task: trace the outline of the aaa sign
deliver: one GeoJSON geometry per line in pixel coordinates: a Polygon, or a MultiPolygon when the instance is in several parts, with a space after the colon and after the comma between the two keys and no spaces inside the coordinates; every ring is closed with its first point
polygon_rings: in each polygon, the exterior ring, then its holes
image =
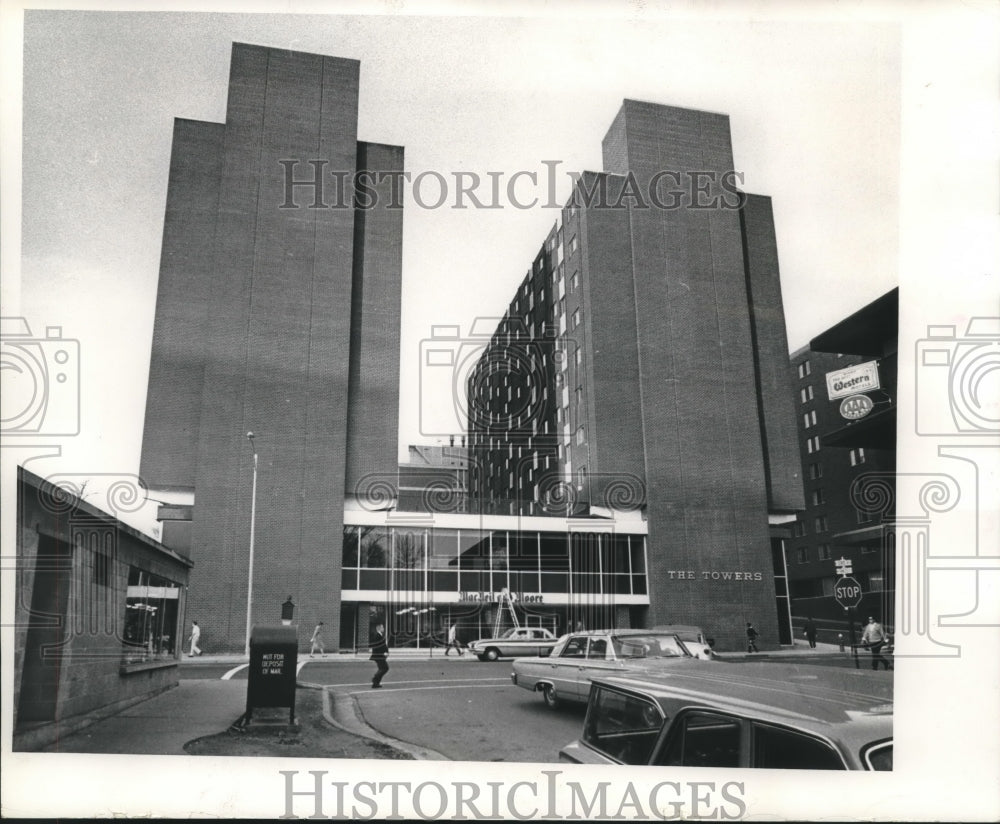
{"type": "Polygon", "coordinates": [[[836,600],[842,607],[849,608],[853,608],[857,606],[861,599],[862,592],[860,584],[853,577],[847,576],[837,581],[834,588],[834,595],[836,600]]]}

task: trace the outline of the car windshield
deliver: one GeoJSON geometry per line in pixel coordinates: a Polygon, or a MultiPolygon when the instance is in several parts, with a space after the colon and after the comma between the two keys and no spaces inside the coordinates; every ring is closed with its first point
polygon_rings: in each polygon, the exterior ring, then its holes
{"type": "Polygon", "coordinates": [[[612,636],[612,642],[616,656],[620,658],[661,658],[682,657],[688,654],[674,634],[656,634],[652,634],[617,636],[612,636]]]}
{"type": "Polygon", "coordinates": [[[516,631],[516,628],[511,628],[502,633],[498,638],[504,639],[512,637],[516,631]]]}

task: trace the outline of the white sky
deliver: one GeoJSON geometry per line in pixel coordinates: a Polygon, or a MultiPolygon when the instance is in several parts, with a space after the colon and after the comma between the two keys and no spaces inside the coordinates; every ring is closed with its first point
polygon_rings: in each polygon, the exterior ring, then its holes
{"type": "MultiPolygon", "coordinates": [[[[404,145],[410,172],[545,172],[544,160],[560,160],[558,202],[568,196],[568,170],[601,169],[601,140],[625,96],[730,114],[736,166],[748,191],[773,196],[790,347],[797,348],[818,332],[897,285],[900,43],[898,27],[893,24],[696,22],[538,18],[412,18],[33,12],[26,19],[21,309],[36,334],[51,324],[81,342],[84,431],[66,453],[99,448],[99,471],[137,471],[152,328],[173,117],[223,121],[233,40],[361,59],[359,139],[404,145]],[[114,428],[105,424],[110,399],[118,411],[114,428]]],[[[409,199],[404,221],[400,451],[435,434],[453,431],[446,397],[428,407],[429,392],[419,393],[419,344],[434,324],[459,324],[465,331],[476,316],[501,314],[558,213],[553,209],[420,209],[409,199]]],[[[437,189],[431,182],[422,192],[432,201],[437,189]]]]}
{"type": "MultiPolygon", "coordinates": [[[[624,97],[723,112],[731,117],[735,163],[749,191],[773,197],[789,344],[792,349],[898,284],[901,288],[899,506],[908,506],[916,479],[948,472],[966,493],[954,510],[931,519],[934,552],[996,554],[996,502],[974,493],[1000,484],[995,467],[975,472],[938,452],[939,439],[914,434],[914,413],[948,395],[949,387],[914,369],[914,353],[929,324],[955,324],[960,339],[970,315],[998,315],[998,77],[997,3],[665,3],[643,0],[620,4],[512,3],[504,19],[406,16],[430,7],[397,0],[377,5],[378,17],[128,13],[64,13],[29,16],[23,38],[16,6],[3,6],[2,313],[25,316],[37,337],[54,324],[80,343],[81,431],[77,437],[37,440],[62,454],[29,463],[35,473],[137,473],[173,117],[223,120],[231,43],[235,40],[361,59],[360,139],[405,145],[409,171],[542,171],[542,160],[561,160],[567,170],[600,168],[600,142],[624,97]],[[23,165],[19,153],[22,47],[24,60],[23,165]]],[[[997,820],[997,657],[996,615],[979,624],[934,630],[970,653],[948,661],[912,661],[898,672],[897,771],[873,784],[864,776],[770,784],[759,776],[747,779],[750,814],[784,817],[997,820]]],[[[555,217],[554,210],[425,211],[411,207],[405,212],[400,447],[420,439],[417,353],[432,324],[468,324],[478,315],[500,314],[555,217]]],[[[269,759],[247,759],[231,774],[209,760],[157,759],[155,768],[114,781],[116,810],[281,814],[283,806],[269,759]]],[[[51,794],[51,770],[27,773],[46,783],[28,797],[63,816],[109,809],[103,794],[111,763],[98,758],[93,780],[76,782],[71,793],[51,794]]],[[[938,573],[927,597],[929,619],[1000,603],[996,593],[956,573],[938,573]]],[[[4,438],[4,552],[12,545],[11,467],[26,454],[4,438]]],[[[340,763],[342,780],[371,780],[369,768],[340,763]]],[[[387,761],[378,767],[388,780],[420,766],[387,761]]],[[[281,10],[328,11],[330,3],[282,3],[281,10]]],[[[508,765],[504,777],[537,779],[537,769],[508,765]]],[[[11,575],[5,575],[4,622],[12,620],[11,575]]],[[[4,798],[26,785],[5,775],[4,798]]]]}

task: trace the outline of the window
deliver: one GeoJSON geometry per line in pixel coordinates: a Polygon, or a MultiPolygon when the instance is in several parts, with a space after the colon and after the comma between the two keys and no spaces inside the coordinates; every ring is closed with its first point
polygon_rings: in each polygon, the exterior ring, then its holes
{"type": "Polygon", "coordinates": [[[815,480],[819,479],[823,477],[823,469],[822,464],[816,463],[812,463],[809,467],[809,476],[811,480],[815,480]]]}
{"type": "Polygon", "coordinates": [[[806,534],[806,526],[805,522],[801,521],[796,521],[793,526],[793,537],[804,537],[806,534]]]}
{"type": "Polygon", "coordinates": [[[804,547],[796,548],[796,560],[798,564],[804,564],[808,562],[808,548],[804,547]]]}
{"type": "Polygon", "coordinates": [[[752,766],[756,768],[789,769],[841,770],[847,769],[838,753],[827,743],[806,734],[761,723],[754,723],[752,727],[753,740],[752,753],[752,766]]]}
{"type": "Polygon", "coordinates": [[[827,522],[827,518],[824,514],[823,516],[819,516],[814,519],[815,532],[819,533],[827,531],[828,527],[827,522]]]}
{"type": "Polygon", "coordinates": [[[578,246],[576,234],[570,239],[569,250],[569,254],[573,254],[577,250],[578,246]]]}
{"type": "Polygon", "coordinates": [[[124,631],[124,653],[126,662],[138,662],[157,658],[174,657],[184,639],[178,639],[178,609],[180,588],[178,584],[135,567],[130,567],[127,586],[124,631]]]}
{"type": "Polygon", "coordinates": [[[812,491],[811,497],[812,505],[816,506],[821,505],[825,503],[823,488],[819,488],[812,491]]]}
{"type": "Polygon", "coordinates": [[[577,478],[578,487],[582,488],[586,485],[587,479],[587,471],[586,467],[582,467],[578,469],[577,478]]]}
{"type": "Polygon", "coordinates": [[[575,401],[578,408],[582,404],[582,387],[578,386],[575,391],[575,401]]]}
{"type": "Polygon", "coordinates": [[[806,403],[812,401],[814,398],[814,392],[813,387],[814,386],[810,385],[805,387],[800,390],[800,398],[802,403],[806,403]]]}
{"type": "Polygon", "coordinates": [[[585,742],[619,762],[632,765],[647,764],[652,750],[664,720],[662,713],[654,703],[641,696],[622,693],[599,687],[589,707],[582,736],[585,742]]]}
{"type": "Polygon", "coordinates": [[[579,271],[574,271],[570,279],[570,287],[571,291],[575,291],[579,285],[579,271]]]}
{"type": "Polygon", "coordinates": [[[573,311],[571,329],[576,329],[580,325],[581,317],[581,311],[579,308],[573,311]]]}
{"type": "Polygon", "coordinates": [[[831,549],[829,544],[820,544],[818,547],[818,554],[819,560],[824,561],[831,559],[831,549]]]}
{"type": "Polygon", "coordinates": [[[819,451],[820,447],[820,441],[819,436],[815,436],[808,439],[807,442],[807,453],[812,454],[819,451]]]}
{"type": "Polygon", "coordinates": [[[741,724],[737,719],[714,713],[704,712],[690,712],[676,720],[667,745],[655,760],[656,764],[666,766],[725,767],[740,767],[741,724]]]}
{"type": "Polygon", "coordinates": [[[870,572],[868,576],[868,589],[872,592],[879,592],[884,590],[884,578],[882,572],[870,572]]]}
{"type": "Polygon", "coordinates": [[[850,449],[850,458],[851,466],[855,466],[863,464],[866,462],[865,453],[863,448],[850,449]]]}
{"type": "Polygon", "coordinates": [[[559,657],[566,658],[582,658],[586,657],[587,640],[586,635],[581,637],[573,637],[567,643],[559,657]]]}
{"type": "Polygon", "coordinates": [[[798,375],[800,379],[809,376],[811,373],[811,369],[810,362],[806,360],[798,366],[798,375]]]}
{"type": "Polygon", "coordinates": [[[580,348],[576,348],[574,358],[575,356],[575,365],[580,366],[582,362],[582,351],[580,348]]]}
{"type": "Polygon", "coordinates": [[[816,410],[811,410],[811,411],[803,415],[804,425],[806,429],[810,428],[816,425],[817,419],[817,415],[816,410]]]}
{"type": "Polygon", "coordinates": [[[584,427],[581,426],[576,429],[576,443],[579,445],[584,443],[585,438],[584,427]]]}
{"type": "Polygon", "coordinates": [[[891,771],[893,768],[893,743],[889,741],[877,744],[870,747],[864,752],[864,759],[871,769],[877,771],[891,771]]]}

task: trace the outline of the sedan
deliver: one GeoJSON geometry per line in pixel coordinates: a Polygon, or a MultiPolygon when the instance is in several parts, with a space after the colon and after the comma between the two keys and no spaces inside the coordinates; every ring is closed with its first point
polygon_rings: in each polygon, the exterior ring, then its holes
{"type": "Polygon", "coordinates": [[[542,657],[548,655],[559,640],[553,633],[546,629],[538,627],[519,627],[508,630],[495,638],[480,639],[469,644],[468,649],[482,661],[494,661],[501,657],[536,656],[542,657]]]}
{"type": "Polygon", "coordinates": [[[563,636],[548,657],[524,658],[514,661],[512,679],[514,684],[528,690],[540,692],[547,706],[555,707],[562,701],[587,702],[592,677],[624,674],[659,669],[695,659],[677,635],[673,633],[637,629],[633,630],[610,630],[576,633],[563,636]]]}
{"type": "Polygon", "coordinates": [[[722,671],[718,665],[696,662],[679,677],[666,672],[593,680],[581,737],[561,750],[559,760],[576,763],[707,767],[833,770],[892,770],[892,677],[795,664],[749,664],[722,671]]]}

